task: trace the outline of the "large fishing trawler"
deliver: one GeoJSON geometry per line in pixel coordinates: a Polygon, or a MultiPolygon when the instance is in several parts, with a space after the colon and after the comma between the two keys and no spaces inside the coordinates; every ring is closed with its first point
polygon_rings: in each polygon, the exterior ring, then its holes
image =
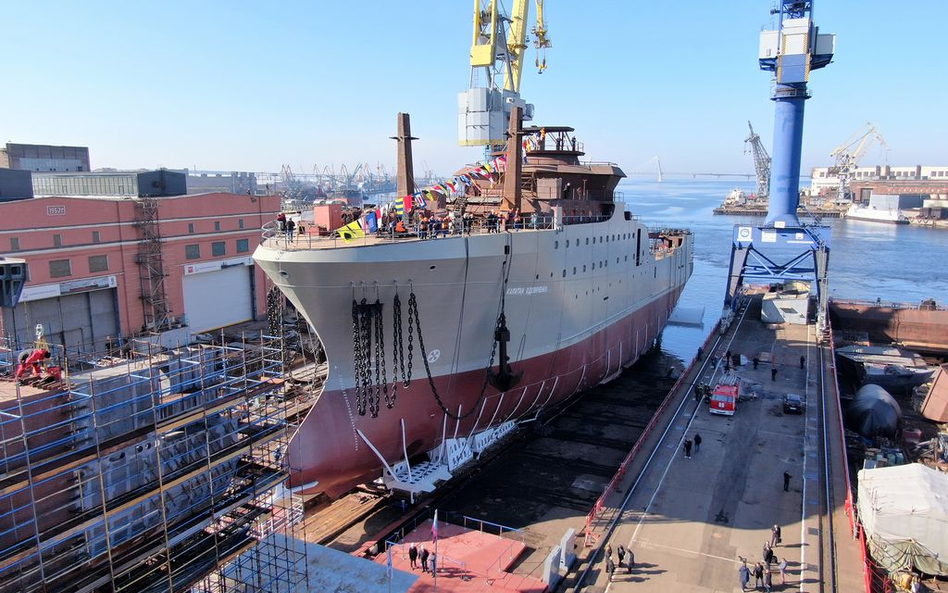
{"type": "MultiPolygon", "coordinates": [[[[614,163],[580,162],[584,152],[570,127],[520,129],[519,113],[512,121],[501,190],[485,182],[469,187],[467,194],[444,207],[476,216],[478,223],[446,237],[425,240],[415,234],[391,235],[382,231],[353,240],[267,235],[253,257],[313,328],[324,347],[329,369],[323,391],[295,434],[287,452],[293,488],[337,496],[360,483],[382,477],[389,487],[413,493],[432,490],[440,480],[516,426],[586,389],[616,377],[649,349],[664,327],[693,269],[692,236],[687,230],[650,229],[616,200],[615,189],[624,174],[614,163]],[[521,224],[481,226],[480,214],[498,206],[501,211],[521,210],[521,224]]],[[[399,132],[400,195],[411,195],[411,138],[406,115],[400,113],[399,132]]]]}

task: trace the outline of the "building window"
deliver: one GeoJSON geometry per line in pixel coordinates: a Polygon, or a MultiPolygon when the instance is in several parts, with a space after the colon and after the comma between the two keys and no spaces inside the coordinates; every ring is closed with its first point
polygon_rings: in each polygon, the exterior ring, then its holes
{"type": "Polygon", "coordinates": [[[52,260],[49,262],[50,278],[56,278],[71,276],[71,271],[70,260],[66,259],[62,260],[52,260]]]}
{"type": "Polygon", "coordinates": [[[212,242],[212,256],[222,256],[226,254],[226,243],[222,241],[223,242],[212,242]]]}
{"type": "Polygon", "coordinates": [[[18,237],[11,237],[10,240],[11,249],[12,251],[16,251],[20,250],[20,246],[19,239],[18,237]]]}
{"type": "Polygon", "coordinates": [[[55,234],[54,233],[53,238],[54,247],[61,247],[62,245],[62,238],[60,234],[55,234]]]}
{"type": "Polygon", "coordinates": [[[220,221],[215,221],[214,224],[214,229],[215,231],[219,231],[221,230],[221,226],[220,221]]]}
{"type": "Polygon", "coordinates": [[[245,223],[244,219],[238,219],[238,228],[240,229],[244,229],[245,227],[245,223]]]}
{"type": "Polygon", "coordinates": [[[103,272],[108,270],[108,255],[95,255],[93,256],[89,256],[88,260],[90,273],[103,272]]]}
{"type": "Polygon", "coordinates": [[[100,231],[93,231],[92,234],[92,242],[95,243],[99,243],[100,241],[100,231]]]}
{"type": "Polygon", "coordinates": [[[185,245],[185,255],[186,259],[200,259],[200,244],[193,244],[191,245],[185,245]]]}
{"type": "Polygon", "coordinates": [[[188,226],[188,232],[189,234],[193,234],[195,232],[193,223],[189,223],[188,226]]]}
{"type": "Polygon", "coordinates": [[[244,253],[249,251],[249,239],[238,239],[236,243],[236,253],[244,253]]]}

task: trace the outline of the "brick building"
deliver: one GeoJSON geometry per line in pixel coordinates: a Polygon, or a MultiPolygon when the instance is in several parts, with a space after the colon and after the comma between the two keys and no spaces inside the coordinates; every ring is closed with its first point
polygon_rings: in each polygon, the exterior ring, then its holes
{"type": "Polygon", "coordinates": [[[0,203],[0,254],[26,259],[30,276],[16,309],[3,309],[0,334],[17,337],[25,345],[32,343],[36,324],[42,324],[48,340],[72,350],[99,351],[127,336],[158,330],[165,344],[184,343],[194,334],[266,315],[265,275],[252,263],[251,255],[260,238],[260,226],[276,217],[280,207],[280,197],[210,193],[148,198],[111,196],[39,197],[0,203]]]}

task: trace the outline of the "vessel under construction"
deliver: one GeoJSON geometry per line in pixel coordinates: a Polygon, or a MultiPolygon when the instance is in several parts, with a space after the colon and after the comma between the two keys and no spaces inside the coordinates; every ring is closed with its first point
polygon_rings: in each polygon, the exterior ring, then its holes
{"type": "MultiPolygon", "coordinates": [[[[269,233],[253,257],[311,325],[324,346],[330,370],[323,391],[294,436],[288,450],[292,485],[308,493],[341,494],[358,483],[382,477],[389,487],[413,493],[432,490],[440,480],[516,426],[585,389],[614,378],[648,350],[665,325],[693,268],[693,237],[686,229],[650,229],[628,211],[613,191],[624,174],[616,164],[580,162],[584,150],[569,127],[520,128],[519,117],[512,117],[505,172],[486,182],[473,184],[445,210],[474,221],[447,237],[425,240],[422,233],[388,234],[381,232],[346,241],[335,238],[289,238],[269,233]],[[483,225],[480,215],[493,208],[522,215],[508,217],[513,223],[483,225]]],[[[410,134],[405,117],[400,128],[400,165],[407,163],[410,180],[410,134]]],[[[413,188],[400,186],[401,195],[410,195],[413,188]]]]}

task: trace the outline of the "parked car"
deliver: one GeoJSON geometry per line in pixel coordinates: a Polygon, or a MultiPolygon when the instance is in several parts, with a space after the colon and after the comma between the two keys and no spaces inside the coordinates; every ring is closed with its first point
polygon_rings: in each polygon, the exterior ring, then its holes
{"type": "Polygon", "coordinates": [[[784,395],[783,402],[783,409],[784,413],[802,414],[804,410],[805,404],[803,398],[797,394],[789,393],[784,395]]]}

